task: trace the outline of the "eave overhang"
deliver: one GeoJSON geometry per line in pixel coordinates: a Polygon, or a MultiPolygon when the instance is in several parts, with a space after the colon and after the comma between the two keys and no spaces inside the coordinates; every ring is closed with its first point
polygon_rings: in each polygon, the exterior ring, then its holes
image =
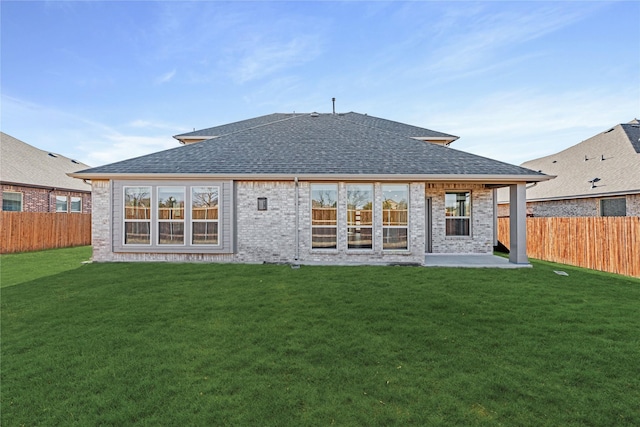
{"type": "Polygon", "coordinates": [[[93,174],[69,173],[68,176],[80,179],[105,180],[183,180],[206,179],[246,181],[288,181],[297,179],[301,181],[399,181],[413,182],[418,181],[462,183],[461,182],[488,184],[492,186],[499,187],[515,184],[546,181],[554,178],[554,176],[544,175],[481,175],[459,174],[307,174],[303,173],[297,174],[271,174],[267,173],[257,174],[216,174],[194,173],[97,173],[93,174]]]}

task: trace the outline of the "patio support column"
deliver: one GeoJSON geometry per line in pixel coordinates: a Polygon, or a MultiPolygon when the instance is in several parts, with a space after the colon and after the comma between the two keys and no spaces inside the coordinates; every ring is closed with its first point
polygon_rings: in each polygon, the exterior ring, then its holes
{"type": "Polygon", "coordinates": [[[510,212],[510,248],[509,262],[516,264],[529,264],[526,249],[526,183],[518,183],[520,184],[510,185],[510,202],[509,206],[510,212]]]}

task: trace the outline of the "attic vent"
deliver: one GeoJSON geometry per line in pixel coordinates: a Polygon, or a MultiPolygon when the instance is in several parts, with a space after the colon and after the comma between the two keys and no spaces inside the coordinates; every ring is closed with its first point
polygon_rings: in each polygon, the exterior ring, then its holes
{"type": "Polygon", "coordinates": [[[614,128],[612,128],[608,130],[603,133],[608,133],[614,130],[614,128]]]}
{"type": "Polygon", "coordinates": [[[592,178],[594,179],[588,181],[591,185],[591,189],[596,188],[596,187],[595,183],[600,181],[600,178],[594,177],[596,178],[592,178]]]}
{"type": "Polygon", "coordinates": [[[73,159],[71,159],[71,162],[75,164],[79,164],[79,162],[73,159]]]}
{"type": "Polygon", "coordinates": [[[312,117],[319,117],[319,114],[316,112],[314,112],[309,115],[312,117]]]}
{"type": "Polygon", "coordinates": [[[55,158],[59,157],[58,156],[52,153],[48,153],[48,156],[55,158]]]}
{"type": "Polygon", "coordinates": [[[552,163],[557,163],[557,160],[553,160],[552,163]]]}

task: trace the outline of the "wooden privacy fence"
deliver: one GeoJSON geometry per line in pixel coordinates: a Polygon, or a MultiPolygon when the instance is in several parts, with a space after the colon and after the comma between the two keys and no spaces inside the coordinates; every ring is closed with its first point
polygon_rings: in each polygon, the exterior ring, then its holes
{"type": "Polygon", "coordinates": [[[91,244],[91,214],[85,214],[14,212],[1,211],[0,216],[0,253],[8,253],[34,251],[46,249],[87,245],[91,244]]]}
{"type": "MultiPolygon", "coordinates": [[[[536,217],[527,219],[527,252],[529,257],[548,261],[561,263],[630,276],[640,277],[640,217],[536,217]]],[[[508,248],[510,247],[509,218],[498,218],[498,240],[508,248]]]]}

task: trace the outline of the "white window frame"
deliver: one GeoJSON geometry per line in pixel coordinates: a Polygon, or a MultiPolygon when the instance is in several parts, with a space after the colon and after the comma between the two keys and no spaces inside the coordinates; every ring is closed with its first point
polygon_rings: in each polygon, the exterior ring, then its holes
{"type": "Polygon", "coordinates": [[[69,212],[74,213],[82,213],[82,208],[83,198],[81,197],[76,196],[72,196],[70,197],[69,208],[69,212]],[[79,208],[78,210],[74,210],[73,208],[74,200],[77,204],[79,201],[79,208]]]}
{"type": "MultiPolygon", "coordinates": [[[[191,234],[187,228],[188,226],[186,219],[187,203],[186,186],[167,186],[159,185],[156,189],[156,194],[157,198],[154,207],[157,213],[156,217],[157,237],[156,245],[161,247],[174,246],[186,246],[187,239],[191,234]],[[161,219],[159,202],[161,189],[165,190],[168,189],[182,190],[183,198],[182,219],[178,220],[174,219],[161,219]],[[183,227],[183,236],[182,243],[161,243],[160,240],[161,236],[160,229],[160,225],[164,223],[181,223],[183,227]]],[[[169,208],[173,210],[181,208],[169,208]]]]}
{"type": "Polygon", "coordinates": [[[122,200],[123,204],[122,227],[122,245],[128,247],[133,247],[140,246],[144,247],[151,246],[153,241],[153,217],[154,215],[153,202],[154,204],[152,187],[147,185],[131,185],[127,186],[123,186],[122,200]],[[141,219],[136,218],[134,219],[126,219],[126,212],[127,207],[126,202],[126,190],[129,188],[149,188],[149,218],[141,219]],[[126,243],[126,223],[148,223],[149,229],[149,243],[126,243]]]}
{"type": "Polygon", "coordinates": [[[56,213],[68,213],[69,209],[69,203],[68,198],[69,197],[65,196],[56,195],[55,198],[56,202],[55,207],[56,205],[56,213]],[[60,201],[61,203],[64,198],[64,202],[65,210],[61,210],[58,205],[60,201]]]}
{"type": "Polygon", "coordinates": [[[410,214],[410,188],[409,184],[390,184],[381,184],[382,200],[381,210],[382,218],[382,236],[383,240],[382,245],[383,251],[405,251],[409,249],[409,244],[410,238],[409,234],[410,214]],[[384,217],[386,199],[385,198],[385,191],[389,191],[393,187],[404,187],[406,190],[406,225],[385,225],[385,215],[384,217]],[[392,229],[406,229],[407,245],[403,248],[385,248],[385,230],[389,230],[392,229]]]}
{"type": "MultiPolygon", "coordinates": [[[[4,195],[7,194],[15,194],[19,195],[19,197],[20,209],[16,211],[11,210],[6,212],[22,212],[24,208],[24,195],[22,192],[10,191],[3,191],[3,206],[4,204],[4,195]]],[[[12,202],[16,202],[16,200],[7,200],[12,202]]],[[[4,205],[2,210],[4,211],[4,205]]]]}
{"type": "Polygon", "coordinates": [[[346,205],[345,207],[347,215],[346,222],[346,237],[347,251],[365,251],[370,252],[375,249],[375,229],[374,229],[376,217],[375,212],[375,187],[373,183],[351,183],[346,185],[346,205]],[[360,187],[362,186],[366,186],[370,187],[370,191],[371,199],[370,197],[371,209],[371,224],[367,225],[357,224],[360,220],[358,218],[357,209],[354,220],[356,224],[349,224],[349,215],[350,211],[349,206],[349,199],[350,187],[360,187]],[[371,230],[371,248],[360,248],[356,247],[352,248],[349,247],[349,229],[367,229],[371,230]]]}
{"type": "Polygon", "coordinates": [[[468,238],[472,237],[472,202],[473,196],[471,190],[445,190],[445,238],[468,238]],[[447,194],[468,194],[469,202],[468,201],[469,215],[448,216],[446,211],[447,209],[447,194]],[[448,220],[459,220],[462,219],[466,219],[468,222],[468,234],[448,234],[447,230],[448,230],[447,224],[446,224],[448,220]]]}
{"type": "Polygon", "coordinates": [[[185,229],[185,244],[188,236],[189,239],[189,246],[196,247],[221,247],[221,230],[220,221],[222,210],[222,196],[221,198],[222,188],[218,185],[192,185],[188,187],[190,191],[188,193],[189,201],[188,199],[189,213],[189,230],[185,229]],[[193,219],[193,208],[194,190],[199,188],[211,188],[217,190],[217,204],[218,214],[216,219],[193,219]],[[194,243],[193,239],[194,235],[194,223],[198,223],[217,224],[217,243],[213,244],[205,243],[194,243]]]}
{"type": "Polygon", "coordinates": [[[310,185],[310,212],[311,232],[310,241],[311,249],[315,251],[334,251],[338,249],[338,242],[339,230],[338,226],[339,216],[339,185],[336,183],[318,183],[310,185]],[[326,187],[331,186],[335,188],[335,196],[336,194],[335,206],[336,218],[335,225],[318,224],[314,226],[313,213],[314,208],[313,205],[313,197],[314,187],[319,188],[317,187],[326,187]],[[326,229],[331,228],[335,230],[335,236],[336,242],[335,247],[313,247],[313,234],[315,229],[326,229]]]}

